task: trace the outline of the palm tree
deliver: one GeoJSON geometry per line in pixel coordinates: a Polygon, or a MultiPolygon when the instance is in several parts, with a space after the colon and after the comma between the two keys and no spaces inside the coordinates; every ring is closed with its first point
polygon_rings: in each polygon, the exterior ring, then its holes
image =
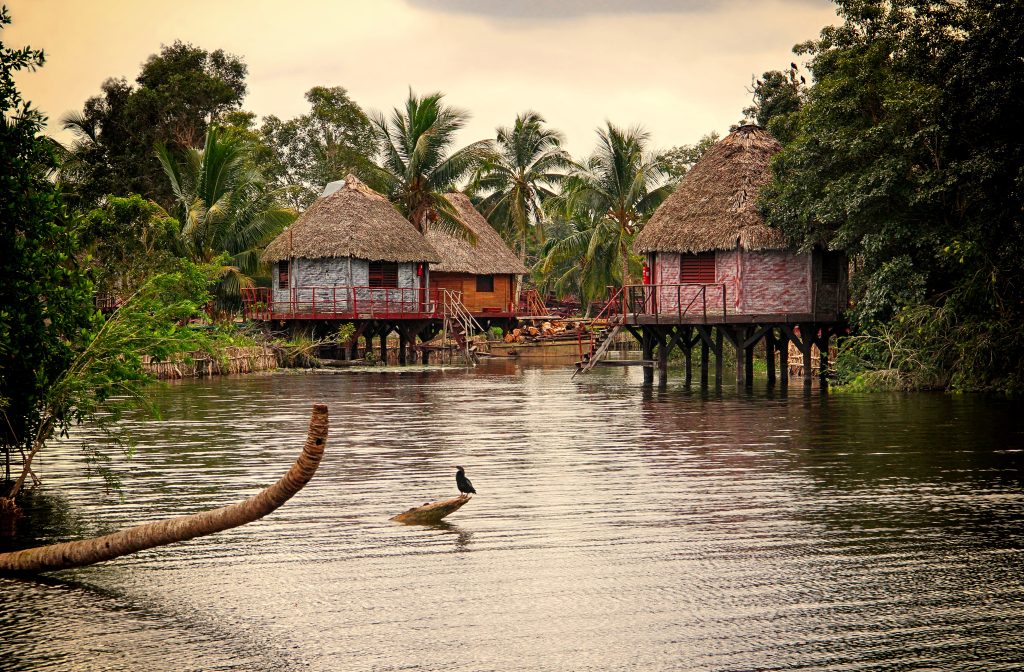
{"type": "Polygon", "coordinates": [[[295,212],[280,205],[277,192],[269,188],[246,157],[247,147],[240,137],[213,125],[207,132],[204,149],[188,149],[182,157],[176,157],[165,144],[157,145],[157,155],[169,180],[175,199],[173,212],[181,222],[180,251],[194,262],[219,265],[219,281],[215,293],[221,307],[237,303],[241,288],[254,285],[251,277],[258,269],[260,248],[295,218],[295,212]]]}
{"type": "Polygon", "coordinates": [[[514,125],[497,129],[497,151],[493,157],[483,162],[472,185],[473,191],[484,197],[476,204],[486,218],[508,236],[515,236],[522,261],[526,262],[527,240],[532,230],[536,235],[538,243],[543,245],[545,237],[543,226],[544,220],[542,203],[555,195],[551,188],[557,187],[565,177],[565,171],[576,166],[561,145],[564,139],[561,133],[544,127],[545,119],[535,112],[529,111],[517,116],[514,125]]]}
{"type": "Polygon", "coordinates": [[[604,213],[586,209],[577,204],[573,210],[568,202],[552,199],[549,203],[552,235],[543,248],[536,269],[540,278],[540,289],[545,292],[550,291],[561,297],[575,295],[589,315],[590,306],[596,301],[605,298],[608,287],[622,284],[619,243],[617,237],[619,226],[604,213]]]}
{"type": "Polygon", "coordinates": [[[622,129],[608,122],[606,129],[598,129],[598,147],[582,167],[564,180],[562,197],[567,201],[570,211],[595,213],[606,222],[593,230],[606,238],[601,243],[611,243],[618,251],[622,268],[621,283],[628,284],[630,277],[631,246],[633,239],[646,220],[671,191],[671,186],[666,185],[661,161],[648,150],[649,133],[638,127],[622,129]]]}
{"type": "Polygon", "coordinates": [[[0,573],[37,573],[83,566],[109,560],[146,549],[178,542],[240,526],[259,519],[277,509],[301,489],[314,475],[321,461],[326,445],[329,424],[327,405],[314,403],[312,416],[302,451],[287,473],[275,483],[255,495],[237,503],[198,513],[146,523],[96,538],[66,542],[0,554],[0,573]]]}
{"type": "Polygon", "coordinates": [[[472,239],[472,233],[462,224],[455,209],[445,198],[445,194],[456,189],[459,182],[473,171],[483,159],[491,156],[493,143],[488,140],[475,142],[452,152],[456,133],[463,127],[470,116],[464,111],[441,104],[443,93],[433,93],[419,98],[410,90],[405,108],[394,108],[390,120],[380,113],[372,119],[380,145],[380,163],[370,182],[383,188],[407,219],[423,233],[428,227],[472,239]]]}

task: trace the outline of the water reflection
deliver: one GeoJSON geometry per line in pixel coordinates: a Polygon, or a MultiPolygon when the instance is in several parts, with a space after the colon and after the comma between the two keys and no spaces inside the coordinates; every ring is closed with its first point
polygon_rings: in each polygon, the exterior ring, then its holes
{"type": "Polygon", "coordinates": [[[332,409],[331,439],[319,474],[301,494],[275,514],[250,526],[37,582],[0,581],[0,670],[77,669],[424,669],[476,670],[647,669],[1012,669],[1024,655],[1016,630],[1024,613],[1020,574],[1024,513],[1020,403],[937,395],[857,396],[806,394],[800,385],[785,391],[684,388],[677,380],[645,389],[640,372],[613,368],[570,380],[564,369],[523,368],[501,360],[476,370],[259,376],[169,385],[159,391],[165,423],[137,422],[140,443],[121,505],[102,497],[102,483],[80,481],[77,448],[46,456],[34,522],[40,538],[0,542],[27,545],[219,506],[251,494],[283,473],[299,448],[311,403],[324,400],[332,409]],[[481,494],[437,526],[398,526],[387,519],[412,504],[455,495],[453,464],[464,464],[481,494]]]}
{"type": "Polygon", "coordinates": [[[454,545],[455,552],[468,552],[470,549],[470,544],[473,534],[469,529],[465,529],[447,521],[441,521],[433,525],[425,526],[430,529],[445,533],[449,535],[453,535],[454,545]]]}

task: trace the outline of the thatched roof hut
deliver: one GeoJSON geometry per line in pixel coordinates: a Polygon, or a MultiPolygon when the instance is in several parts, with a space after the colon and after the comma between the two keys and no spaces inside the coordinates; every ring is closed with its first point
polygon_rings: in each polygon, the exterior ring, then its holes
{"type": "Polygon", "coordinates": [[[319,259],[349,257],[374,261],[397,262],[439,262],[441,257],[408,220],[399,213],[384,196],[371,189],[351,174],[331,193],[334,184],[303,213],[299,218],[268,245],[263,255],[264,261],[273,262],[291,258],[319,259]]]}
{"type": "Polygon", "coordinates": [[[448,273],[463,273],[477,275],[527,274],[528,271],[519,259],[506,244],[498,233],[474,207],[468,197],[461,193],[453,192],[445,196],[458,213],[460,219],[476,236],[476,244],[448,233],[428,229],[426,239],[440,256],[440,261],[431,265],[431,272],[448,273]]]}
{"type": "Polygon", "coordinates": [[[749,251],[787,248],[781,232],[766,225],[757,208],[757,192],[771,179],[770,160],[782,147],[765,129],[748,124],[739,128],[712,147],[683,178],[673,193],[656,211],[637,237],[633,248],[640,253],[660,252],[693,253],[740,248],[749,251]]]}

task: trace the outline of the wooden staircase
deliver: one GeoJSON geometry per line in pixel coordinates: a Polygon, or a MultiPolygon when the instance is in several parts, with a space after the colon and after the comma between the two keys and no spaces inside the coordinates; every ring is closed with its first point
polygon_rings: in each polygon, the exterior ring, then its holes
{"type": "Polygon", "coordinates": [[[444,342],[453,341],[457,350],[463,354],[468,365],[475,366],[479,361],[477,347],[472,340],[475,335],[484,331],[481,326],[470,313],[462,301],[460,292],[446,290],[442,290],[442,306],[444,342]]]}
{"type": "Polygon", "coordinates": [[[592,336],[589,343],[589,352],[585,352],[582,340],[580,344],[581,358],[576,363],[576,369],[573,375],[591,370],[609,350],[617,335],[622,330],[623,317],[619,312],[622,307],[623,289],[609,288],[609,299],[603,308],[591,322],[591,332],[592,336]],[[594,325],[602,325],[599,330],[594,331],[594,325]]]}
{"type": "Polygon", "coordinates": [[[582,359],[576,362],[576,370],[573,375],[574,376],[578,373],[588,371],[594,367],[610,348],[621,329],[621,325],[617,323],[617,317],[614,321],[610,321],[599,331],[594,335],[590,352],[584,353],[582,359]]]}

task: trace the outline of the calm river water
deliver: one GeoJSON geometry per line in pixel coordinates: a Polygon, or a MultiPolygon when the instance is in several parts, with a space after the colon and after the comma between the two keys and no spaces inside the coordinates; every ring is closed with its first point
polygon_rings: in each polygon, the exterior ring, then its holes
{"type": "Polygon", "coordinates": [[[39,580],[0,579],[0,670],[965,670],[1020,670],[1024,665],[1024,415],[1021,403],[941,395],[805,396],[799,386],[785,394],[690,393],[677,383],[645,391],[639,371],[599,370],[570,382],[566,369],[523,369],[501,362],[469,371],[268,375],[175,384],[158,392],[165,420],[134,423],[139,442],[119,503],[97,479],[83,480],[78,441],[53,451],[38,465],[46,483],[33,494],[37,539],[19,538],[15,546],[75,538],[234,502],[280,477],[300,450],[313,401],[331,405],[331,439],[319,473],[297,497],[266,519],[228,532],[39,580]],[[455,495],[454,465],[464,465],[480,494],[439,527],[400,526],[387,518],[424,501],[455,495]]]}

